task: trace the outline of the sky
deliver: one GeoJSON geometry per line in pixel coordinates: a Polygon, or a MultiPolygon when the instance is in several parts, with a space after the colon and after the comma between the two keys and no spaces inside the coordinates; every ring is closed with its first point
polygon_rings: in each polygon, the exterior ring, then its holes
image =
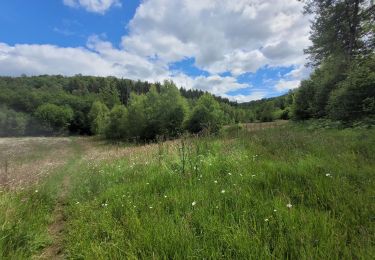
{"type": "Polygon", "coordinates": [[[243,102],[281,95],[299,86],[300,81],[308,77],[311,71],[305,66],[306,58],[302,50],[309,46],[310,18],[303,15],[303,4],[296,0],[48,0],[0,0],[0,76],[39,75],[77,75],[112,76],[152,82],[161,82],[167,79],[173,80],[179,87],[199,89],[239,102],[243,102]]]}

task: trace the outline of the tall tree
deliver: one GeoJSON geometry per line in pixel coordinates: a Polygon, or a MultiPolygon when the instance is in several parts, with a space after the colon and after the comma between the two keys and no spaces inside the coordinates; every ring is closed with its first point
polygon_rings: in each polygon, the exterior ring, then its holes
{"type": "Polygon", "coordinates": [[[358,55],[368,53],[368,48],[372,48],[368,41],[373,41],[369,35],[368,23],[374,17],[370,14],[373,9],[365,0],[306,0],[305,13],[309,14],[313,14],[310,39],[312,41],[312,45],[304,51],[310,56],[310,64],[316,66],[320,65],[326,58],[333,56],[343,58],[343,61],[349,63],[358,55]]]}

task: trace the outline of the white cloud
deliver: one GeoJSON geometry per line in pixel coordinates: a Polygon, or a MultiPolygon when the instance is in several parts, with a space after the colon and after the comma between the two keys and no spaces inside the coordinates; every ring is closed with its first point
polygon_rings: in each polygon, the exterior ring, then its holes
{"type": "Polygon", "coordinates": [[[141,3],[129,25],[130,34],[123,37],[122,44],[125,49],[142,56],[157,57],[164,62],[174,62],[186,57],[195,57],[197,66],[214,74],[229,71],[235,76],[247,72],[253,72],[264,65],[280,66],[304,63],[303,49],[309,44],[308,36],[309,28],[308,17],[303,16],[302,11],[303,3],[297,1],[283,0],[271,0],[267,1],[255,0],[233,0],[229,1],[213,0],[182,0],[178,1],[158,0],[146,0],[141,3]]]}
{"type": "MultiPolygon", "coordinates": [[[[78,48],[66,48],[50,45],[17,44],[13,46],[0,42],[0,75],[18,75],[25,73],[29,75],[48,74],[73,75],[79,73],[86,75],[113,76],[145,80],[152,82],[173,79],[179,86],[202,89],[239,102],[248,101],[265,97],[269,92],[254,89],[251,94],[230,96],[226,93],[235,90],[251,88],[251,84],[239,83],[236,77],[247,72],[256,72],[260,67],[295,66],[295,69],[276,83],[272,83],[276,91],[284,91],[298,86],[298,82],[310,73],[302,66],[304,59],[303,48],[308,46],[309,20],[302,13],[302,3],[298,1],[282,0],[233,0],[229,1],[215,0],[143,0],[128,26],[128,35],[123,36],[120,48],[114,47],[111,42],[104,41],[96,36],[90,37],[86,46],[78,48]],[[183,73],[169,70],[169,64],[187,58],[194,58],[196,67],[209,72],[209,76],[190,77],[183,73]],[[221,72],[231,72],[231,76],[220,76],[221,72]]],[[[111,7],[121,5],[120,0],[63,0],[64,4],[76,8],[84,8],[88,11],[103,14],[111,7]]]]}
{"type": "Polygon", "coordinates": [[[63,0],[63,3],[68,6],[71,7],[77,8],[81,7],[85,9],[90,12],[93,12],[103,14],[113,6],[121,7],[121,2],[118,0],[63,0]]]}
{"type": "Polygon", "coordinates": [[[84,75],[107,76],[128,77],[126,78],[147,80],[148,79],[156,79],[162,75],[168,75],[167,67],[156,64],[138,56],[113,48],[111,43],[102,41],[97,37],[91,37],[88,42],[88,48],[65,48],[52,45],[39,45],[19,44],[12,46],[0,42],[0,75],[6,75],[17,76],[24,73],[28,75],[53,74],[72,75],[80,73],[84,75]]]}
{"type": "Polygon", "coordinates": [[[276,84],[275,89],[280,92],[288,90],[297,88],[298,86],[299,88],[300,80],[281,80],[276,84]]]}

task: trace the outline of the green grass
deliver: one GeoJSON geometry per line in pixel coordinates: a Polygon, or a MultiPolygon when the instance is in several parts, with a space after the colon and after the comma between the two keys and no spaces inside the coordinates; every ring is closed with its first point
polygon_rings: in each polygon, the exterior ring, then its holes
{"type": "MultiPolygon", "coordinates": [[[[1,191],[0,196],[0,259],[29,259],[39,254],[43,248],[47,246],[51,243],[51,239],[48,234],[48,226],[51,222],[52,213],[55,206],[59,190],[64,175],[71,171],[76,164],[80,153],[80,146],[74,142],[72,144],[73,152],[64,165],[39,185],[35,185],[31,187],[13,192],[9,192],[1,191]]],[[[31,158],[35,155],[30,154],[31,158]]]]}
{"type": "Polygon", "coordinates": [[[315,259],[371,259],[375,258],[374,247],[375,187],[374,183],[375,167],[375,130],[309,130],[289,126],[281,129],[272,129],[253,132],[237,131],[213,138],[187,139],[174,147],[161,144],[152,157],[135,159],[125,158],[94,164],[81,165],[73,179],[67,212],[67,224],[65,232],[65,246],[67,257],[75,259],[99,259],[150,258],[159,259],[184,258],[261,259],[268,258],[315,259]]]}

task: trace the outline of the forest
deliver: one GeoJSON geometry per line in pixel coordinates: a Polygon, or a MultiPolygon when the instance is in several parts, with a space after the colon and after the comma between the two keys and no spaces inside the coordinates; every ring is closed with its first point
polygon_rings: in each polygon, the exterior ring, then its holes
{"type": "Polygon", "coordinates": [[[207,128],[212,133],[217,132],[222,125],[259,121],[271,121],[278,118],[287,119],[292,102],[291,95],[243,104],[238,103],[197,90],[186,90],[178,87],[171,81],[166,81],[162,83],[151,83],[111,77],[96,77],[79,75],[72,77],[42,75],[31,77],[0,77],[0,135],[4,136],[41,135],[62,135],[66,134],[81,135],[99,135],[110,139],[145,140],[153,140],[158,136],[175,137],[187,130],[195,134],[207,128]]]}

